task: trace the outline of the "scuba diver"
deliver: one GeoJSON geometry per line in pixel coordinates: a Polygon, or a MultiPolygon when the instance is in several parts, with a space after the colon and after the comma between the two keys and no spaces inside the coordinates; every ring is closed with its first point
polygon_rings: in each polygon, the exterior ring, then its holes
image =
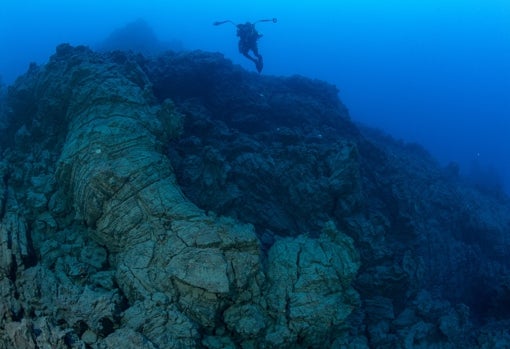
{"type": "Polygon", "coordinates": [[[243,24],[236,24],[230,20],[218,21],[212,24],[216,26],[226,23],[230,23],[236,26],[237,30],[237,35],[239,38],[238,48],[240,53],[250,60],[255,63],[255,66],[258,72],[261,73],[263,66],[263,59],[258,50],[257,42],[263,35],[256,30],[255,24],[261,22],[270,22],[277,23],[276,17],[271,19],[267,19],[259,20],[253,23],[247,22],[243,24]],[[254,56],[250,55],[249,51],[252,51],[254,56]]]}

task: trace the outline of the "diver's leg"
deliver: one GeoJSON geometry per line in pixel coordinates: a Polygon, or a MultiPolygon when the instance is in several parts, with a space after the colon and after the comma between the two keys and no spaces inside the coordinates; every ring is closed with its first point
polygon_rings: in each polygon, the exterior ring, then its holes
{"type": "Polygon", "coordinates": [[[262,69],[262,63],[259,53],[258,55],[258,51],[256,52],[254,51],[255,55],[256,53],[257,58],[253,57],[249,54],[250,49],[240,43],[239,45],[239,49],[240,53],[248,59],[252,61],[255,65],[258,72],[260,73],[262,69]]]}
{"type": "Polygon", "coordinates": [[[257,59],[253,57],[247,53],[243,53],[244,56],[250,60],[255,63],[257,63],[257,59]]]}
{"type": "Polygon", "coordinates": [[[254,54],[258,59],[262,59],[262,56],[259,54],[258,47],[256,44],[251,48],[253,49],[251,49],[254,54]]]}
{"type": "Polygon", "coordinates": [[[263,67],[263,60],[262,56],[258,51],[258,46],[255,44],[252,49],[252,50],[254,54],[257,58],[255,62],[257,70],[260,73],[262,71],[263,67]]]}
{"type": "Polygon", "coordinates": [[[263,63],[262,56],[259,55],[258,59],[255,63],[257,71],[258,71],[260,74],[263,68],[263,63]]]}

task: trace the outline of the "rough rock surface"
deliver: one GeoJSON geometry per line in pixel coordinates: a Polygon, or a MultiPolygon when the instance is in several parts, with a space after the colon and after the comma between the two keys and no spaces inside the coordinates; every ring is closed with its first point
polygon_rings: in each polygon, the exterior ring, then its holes
{"type": "MultiPolygon", "coordinates": [[[[321,248],[329,259],[304,261],[298,266],[304,270],[317,264],[336,273],[325,279],[312,273],[299,296],[333,300],[338,311],[300,315],[287,325],[271,316],[285,301],[287,294],[282,292],[270,306],[266,300],[268,295],[288,286],[282,282],[292,270],[270,271],[288,257],[263,258],[255,230],[249,223],[205,212],[184,196],[178,185],[169,160],[162,150],[165,142],[180,135],[183,117],[169,99],[160,103],[153,97],[151,82],[134,58],[124,54],[101,55],[84,48],[61,45],[46,67],[33,67],[11,91],[13,119],[10,129],[13,135],[3,168],[2,215],[2,286],[4,296],[1,340],[5,347],[37,347],[42,345],[103,348],[118,347],[176,348],[220,345],[265,346],[273,344],[276,330],[292,334],[288,341],[279,341],[279,347],[295,346],[300,341],[320,344],[318,333],[330,335],[344,322],[354,306],[355,292],[350,285],[358,267],[357,253],[351,241],[335,228],[332,239],[321,248]],[[16,159],[34,156],[34,164],[25,169],[17,168],[16,159]],[[314,333],[305,331],[306,325],[313,325],[314,333]],[[330,284],[334,284],[335,294],[329,295],[330,284]],[[44,151],[48,161],[39,158],[44,151]],[[18,186],[26,191],[14,193],[18,186]]],[[[293,245],[293,241],[282,241],[279,245],[293,245]]]]}
{"type": "Polygon", "coordinates": [[[377,132],[353,125],[333,86],[301,77],[276,78],[249,74],[218,55],[204,52],[166,53],[153,59],[121,52],[98,54],[84,47],[59,46],[47,65],[33,66],[10,87],[4,110],[8,121],[1,134],[0,191],[0,348],[468,348],[496,348],[509,346],[510,290],[509,256],[510,204],[507,197],[488,195],[466,185],[448,169],[442,169],[418,146],[399,143],[377,132]]]}

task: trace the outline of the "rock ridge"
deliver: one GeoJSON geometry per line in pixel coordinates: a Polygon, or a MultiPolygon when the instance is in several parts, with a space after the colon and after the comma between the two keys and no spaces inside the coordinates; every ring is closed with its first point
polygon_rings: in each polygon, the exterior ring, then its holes
{"type": "MultiPolygon", "coordinates": [[[[305,248],[310,255],[322,250],[322,256],[299,262],[300,278],[291,281],[309,280],[295,293],[279,292],[287,270],[270,271],[286,256],[262,257],[259,240],[252,225],[203,211],[188,199],[178,186],[170,161],[163,151],[165,142],[181,133],[183,117],[170,99],[159,101],[152,94],[153,85],[135,57],[122,53],[100,54],[83,47],[61,45],[46,66],[33,68],[11,89],[12,113],[23,115],[9,126],[23,131],[23,140],[14,136],[1,170],[11,171],[16,180],[12,187],[25,188],[27,194],[10,192],[11,182],[7,183],[6,214],[2,219],[0,235],[8,240],[2,247],[2,256],[12,256],[2,264],[13,269],[3,277],[5,296],[19,309],[17,315],[7,308],[2,310],[2,346],[34,347],[49,345],[56,347],[138,347],[135,343],[157,348],[190,347],[222,347],[234,345],[268,347],[317,346],[345,322],[356,301],[356,292],[349,286],[358,268],[357,253],[349,239],[333,226],[321,243],[305,248]],[[334,300],[344,310],[335,312],[296,312],[288,315],[283,323],[269,314],[281,312],[289,296],[297,303],[291,308],[314,307],[326,299],[334,300]],[[23,264],[28,236],[33,240],[35,265],[23,264]],[[322,279],[308,270],[321,266],[335,272],[322,279]],[[32,157],[29,168],[17,168],[16,158],[32,157]],[[21,103],[29,96],[33,106],[21,103]],[[26,214],[13,215],[19,207],[26,214]],[[305,330],[313,324],[314,331],[305,330]],[[44,130],[51,131],[46,139],[44,130]],[[272,303],[265,301],[271,295],[272,303]]],[[[298,242],[286,238],[274,246],[292,246],[298,242]]]]}
{"type": "Polygon", "coordinates": [[[0,188],[0,347],[112,348],[498,348],[510,343],[505,327],[509,320],[509,198],[492,196],[465,185],[451,168],[442,168],[419,146],[396,141],[377,131],[353,124],[333,85],[299,76],[285,77],[262,76],[246,72],[217,54],[200,51],[168,52],[152,58],[125,52],[96,53],[85,47],[62,44],[46,65],[33,66],[10,87],[7,96],[7,126],[1,130],[0,188]]]}

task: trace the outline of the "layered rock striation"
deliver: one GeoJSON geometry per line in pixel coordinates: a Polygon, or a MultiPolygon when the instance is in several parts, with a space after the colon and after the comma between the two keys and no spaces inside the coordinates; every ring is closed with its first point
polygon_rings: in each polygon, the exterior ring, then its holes
{"type": "Polygon", "coordinates": [[[358,256],[351,240],[334,227],[319,232],[320,238],[283,239],[275,244],[270,257],[262,255],[257,234],[249,222],[205,212],[185,197],[177,183],[170,161],[163,151],[164,144],[181,133],[183,116],[168,98],[159,103],[152,93],[152,83],[135,58],[125,54],[101,55],[84,48],[61,45],[46,67],[34,67],[11,91],[12,114],[21,116],[9,125],[13,135],[3,163],[2,233],[3,279],[6,304],[2,312],[2,346],[33,347],[49,345],[56,347],[133,347],[162,348],[246,346],[292,347],[298,344],[318,346],[344,324],[356,303],[357,295],[350,285],[358,269],[358,256]],[[18,167],[17,160],[25,156],[31,157],[30,168],[18,167]],[[292,269],[280,268],[281,262],[296,266],[292,269]],[[336,308],[320,311],[328,304],[336,308]],[[324,269],[320,276],[311,271],[324,269]]]}
{"type": "Polygon", "coordinates": [[[505,330],[510,300],[508,253],[510,223],[508,198],[487,195],[465,185],[453,172],[440,168],[420,146],[403,144],[370,129],[353,125],[333,86],[297,76],[285,78],[266,77],[248,73],[218,55],[204,52],[166,53],[151,59],[123,52],[97,53],[83,47],[60,46],[45,66],[33,66],[9,88],[6,111],[8,123],[1,132],[0,195],[0,348],[325,348],[424,348],[497,347],[510,342],[505,330]]]}

